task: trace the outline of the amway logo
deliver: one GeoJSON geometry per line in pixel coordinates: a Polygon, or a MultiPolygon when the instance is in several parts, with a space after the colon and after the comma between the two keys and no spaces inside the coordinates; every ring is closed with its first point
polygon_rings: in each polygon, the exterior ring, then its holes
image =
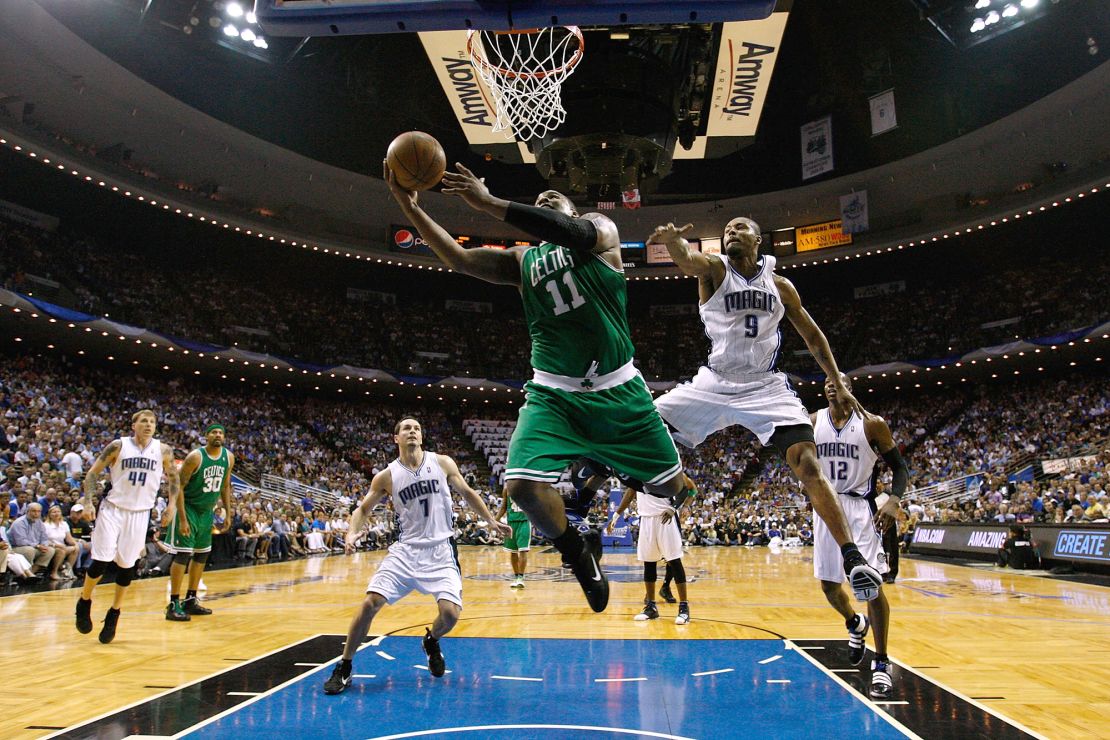
{"type": "Polygon", "coordinates": [[[1001,547],[1007,537],[1007,531],[973,531],[968,540],[968,546],[989,549],[997,549],[1001,547]]]}
{"type": "Polygon", "coordinates": [[[466,59],[454,59],[442,56],[441,61],[445,62],[447,74],[465,114],[461,119],[461,123],[491,127],[492,123],[490,119],[490,109],[476,80],[474,69],[470,61],[466,59]]]}
{"type": "Polygon", "coordinates": [[[1059,533],[1055,546],[1054,554],[1058,556],[1100,560],[1110,560],[1110,554],[1107,550],[1107,545],[1110,540],[1110,533],[1104,532],[1093,532],[1063,531],[1059,533]]]}
{"type": "MultiPolygon", "coordinates": [[[[723,108],[723,114],[746,116],[750,114],[757,89],[762,69],[763,60],[758,58],[775,52],[775,47],[745,41],[742,45],[744,52],[737,58],[732,71],[733,76],[732,87],[728,106],[723,108]]],[[[730,39],[730,57],[732,43],[730,39]]]]}

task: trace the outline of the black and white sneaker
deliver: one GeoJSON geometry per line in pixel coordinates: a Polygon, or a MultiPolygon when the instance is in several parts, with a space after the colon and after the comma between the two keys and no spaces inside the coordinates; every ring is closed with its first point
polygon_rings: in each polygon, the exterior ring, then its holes
{"type": "Polygon", "coordinates": [[[679,603],[679,610],[675,620],[675,625],[684,625],[690,623],[690,615],[688,603],[684,601],[679,603]]]}
{"type": "Polygon", "coordinates": [[[188,615],[194,615],[203,616],[212,614],[212,610],[202,606],[196,597],[186,598],[183,603],[183,611],[188,615]]]}
{"type": "Polygon", "coordinates": [[[93,628],[93,624],[91,618],[91,609],[92,601],[79,598],[77,602],[76,611],[76,627],[79,632],[83,634],[87,634],[91,632],[93,628]]]}
{"type": "Polygon", "coordinates": [[[862,601],[872,601],[878,597],[882,583],[882,578],[878,571],[867,563],[861,554],[857,551],[849,558],[845,558],[844,565],[846,574],[850,585],[857,600],[862,601]]]}
{"type": "Polygon", "coordinates": [[[869,692],[870,697],[877,699],[890,699],[893,694],[893,681],[889,661],[872,660],[871,665],[872,674],[869,692]]]}
{"type": "Polygon", "coordinates": [[[324,685],[324,690],[325,694],[332,695],[340,694],[348,688],[352,682],[352,663],[349,661],[340,660],[335,667],[331,675],[324,685]]]}
{"type": "Polygon", "coordinates": [[[858,666],[863,662],[866,652],[866,642],[865,638],[868,633],[870,625],[869,621],[864,614],[858,613],[855,618],[856,624],[855,628],[848,627],[849,638],[848,643],[849,648],[848,653],[849,662],[854,666],[858,666]]]}
{"type": "Polygon", "coordinates": [[[445,662],[439,646],[439,639],[431,636],[430,629],[426,629],[426,634],[422,641],[422,647],[427,657],[429,671],[433,677],[441,677],[446,673],[445,662]]]}
{"type": "Polygon", "coordinates": [[[634,616],[634,621],[645,621],[658,619],[660,615],[655,601],[645,601],[645,605],[642,611],[634,616]]]}
{"type": "Polygon", "coordinates": [[[665,584],[659,589],[659,595],[666,603],[676,603],[677,600],[671,590],[669,585],[665,584]]]}
{"type": "Polygon", "coordinates": [[[598,530],[590,529],[582,535],[584,542],[583,550],[572,570],[578,581],[585,595],[590,608],[595,612],[603,612],[607,606],[609,598],[609,585],[606,577],[600,567],[602,552],[601,538],[598,530]]]}

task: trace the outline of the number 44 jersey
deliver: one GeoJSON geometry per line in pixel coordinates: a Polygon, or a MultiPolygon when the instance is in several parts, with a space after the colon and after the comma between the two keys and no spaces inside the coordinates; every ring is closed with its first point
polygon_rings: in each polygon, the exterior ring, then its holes
{"type": "Polygon", "coordinates": [[[452,501],[447,480],[437,454],[425,451],[419,465],[415,468],[406,467],[399,458],[389,464],[392,486],[392,504],[399,523],[399,540],[406,544],[422,546],[436,545],[451,539],[454,535],[452,501]]]}
{"type": "Polygon", "coordinates": [[[110,475],[112,486],[107,499],[118,508],[131,511],[148,511],[154,507],[163,474],[163,459],[162,442],[153,438],[141,449],[131,437],[123,437],[115,462],[110,466],[110,475]]]}

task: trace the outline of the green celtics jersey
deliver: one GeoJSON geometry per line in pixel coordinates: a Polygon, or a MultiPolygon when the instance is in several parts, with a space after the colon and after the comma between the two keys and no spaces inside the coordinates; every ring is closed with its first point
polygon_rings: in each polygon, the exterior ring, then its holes
{"type": "Polygon", "coordinates": [[[210,457],[205,448],[201,447],[199,451],[201,455],[201,463],[185,485],[184,490],[186,506],[199,511],[211,511],[220,497],[221,491],[230,471],[229,455],[226,448],[222,448],[218,457],[214,458],[210,457]]]}
{"type": "Polygon", "coordinates": [[[510,498],[508,508],[507,521],[511,523],[514,522],[519,522],[528,521],[528,517],[519,507],[515,501],[510,498]]]}
{"type": "Polygon", "coordinates": [[[573,377],[604,375],[616,370],[633,360],[633,348],[626,314],[627,288],[625,276],[598,256],[575,251],[550,243],[544,243],[527,251],[522,258],[522,299],[532,344],[531,363],[535,369],[554,374],[573,377]]]}

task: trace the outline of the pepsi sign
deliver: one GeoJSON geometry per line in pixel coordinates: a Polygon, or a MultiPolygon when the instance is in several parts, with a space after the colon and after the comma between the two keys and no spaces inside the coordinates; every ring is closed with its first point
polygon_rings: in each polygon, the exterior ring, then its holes
{"type": "Polygon", "coordinates": [[[407,227],[394,225],[391,229],[392,235],[389,245],[391,251],[417,255],[435,255],[423,238],[411,228],[407,227]]]}

